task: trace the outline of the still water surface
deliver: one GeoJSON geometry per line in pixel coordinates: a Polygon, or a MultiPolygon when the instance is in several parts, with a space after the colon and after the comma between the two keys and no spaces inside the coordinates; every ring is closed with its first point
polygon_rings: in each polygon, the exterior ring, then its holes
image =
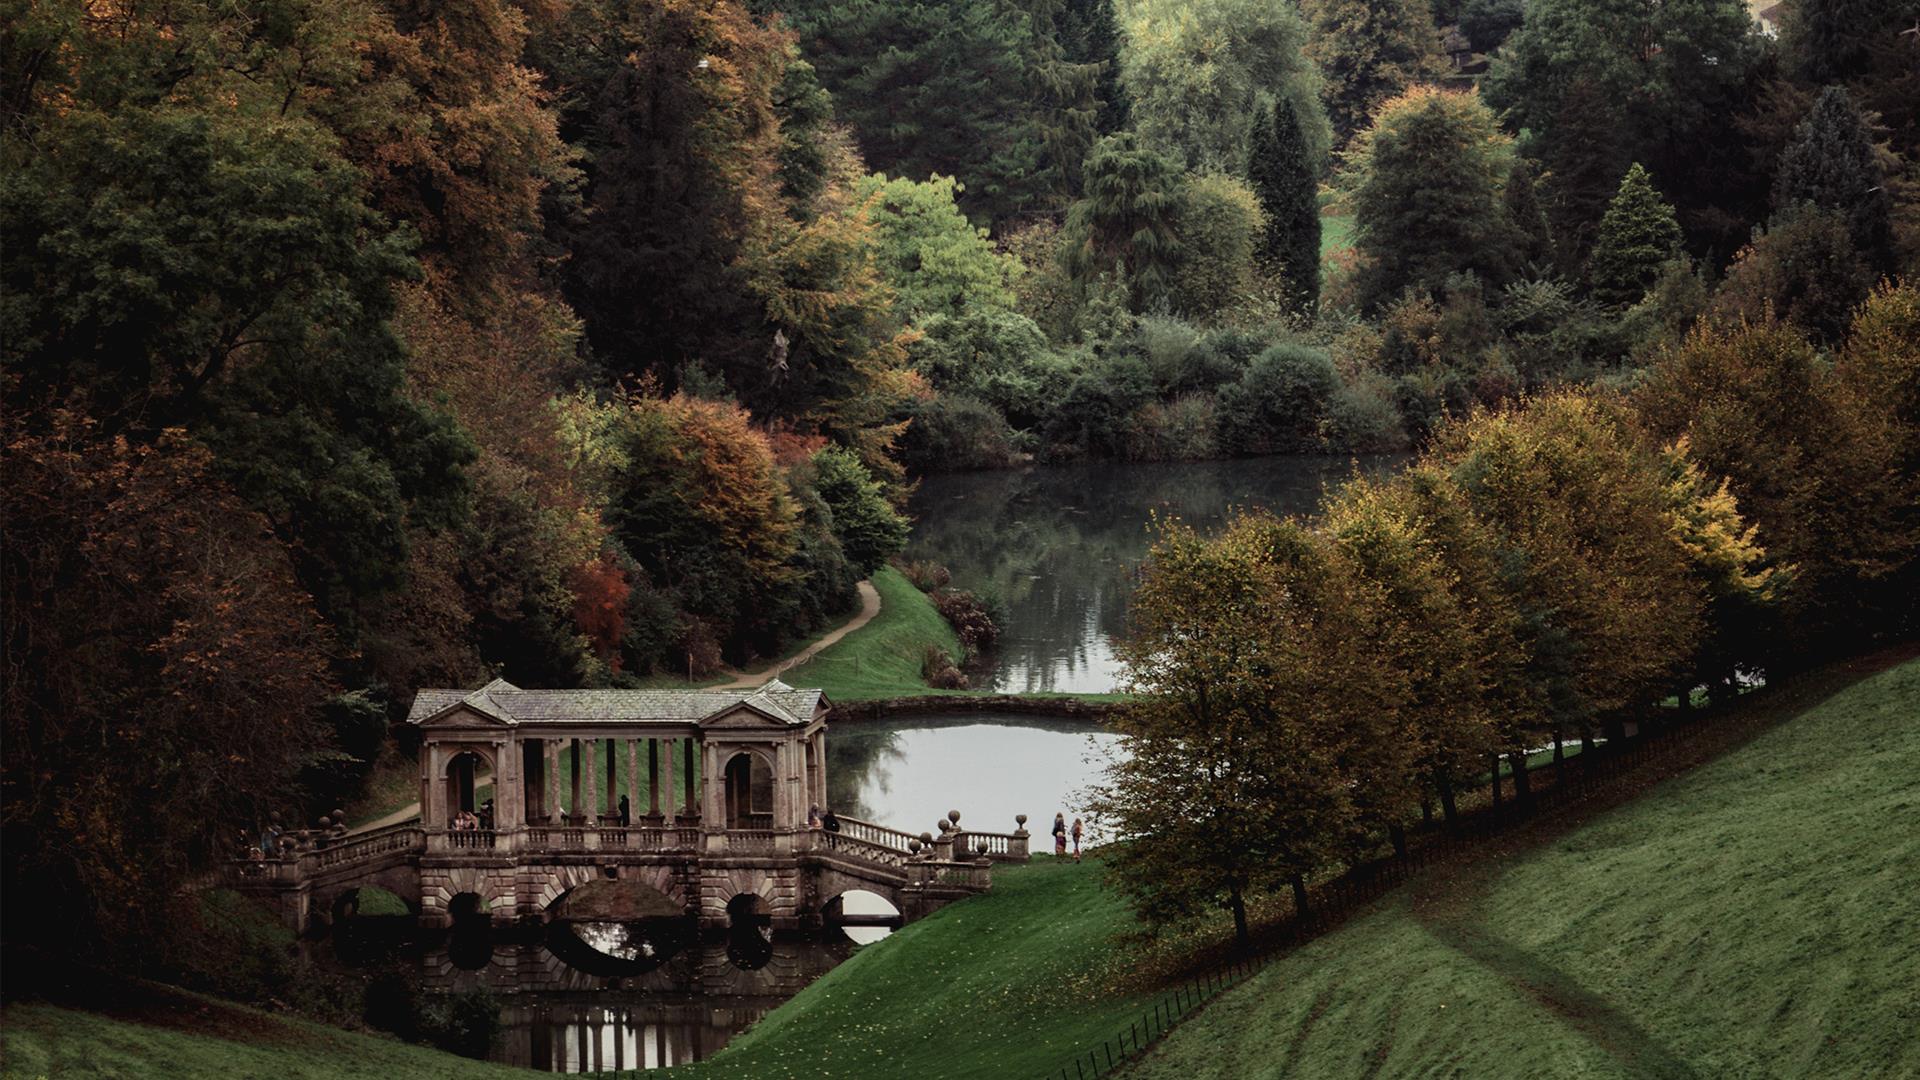
{"type": "Polygon", "coordinates": [[[1383,471],[1406,460],[1399,454],[1361,458],[1283,457],[1196,463],[1041,466],[1024,470],[933,476],[923,481],[910,506],[917,522],[905,558],[943,563],[951,571],[954,585],[995,599],[1003,615],[1000,639],[987,672],[974,678],[974,686],[1010,692],[1107,692],[1117,689],[1122,675],[1113,645],[1123,633],[1132,573],[1147,552],[1151,517],[1172,515],[1201,528],[1219,525],[1233,509],[1262,508],[1283,515],[1312,513],[1324,490],[1359,472],[1383,471]]]}

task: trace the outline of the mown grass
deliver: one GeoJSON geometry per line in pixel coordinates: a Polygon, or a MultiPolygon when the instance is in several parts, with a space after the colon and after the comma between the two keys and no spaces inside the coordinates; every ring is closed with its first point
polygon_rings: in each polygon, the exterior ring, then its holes
{"type": "Polygon", "coordinates": [[[1920,662],[1911,662],[1853,686],[1739,749],[1476,879],[1414,883],[1346,927],[1276,962],[1246,986],[1225,995],[1129,1073],[1147,1080],[1316,1076],[1848,1077],[1920,1075],[1920,1000],[1912,981],[1920,966],[1920,931],[1913,922],[1913,888],[1920,879],[1920,782],[1920,662]]]}
{"type": "Polygon", "coordinates": [[[1109,992],[1112,968],[1126,959],[1114,952],[1109,935],[1132,922],[1118,896],[1100,886],[1100,866],[1039,857],[1029,866],[995,868],[993,891],[944,909],[853,955],[707,1061],[669,1073],[675,1079],[734,1077],[774,1080],[837,1077],[993,1078],[1032,1076],[1061,1067],[1070,1056],[1141,1016],[1148,998],[1109,992]]]}
{"type": "Polygon", "coordinates": [[[401,1077],[495,1080],[530,1076],[525,1070],[488,1064],[383,1037],[346,1031],[178,991],[168,991],[159,1001],[143,1001],[106,1015],[37,1001],[9,1004],[0,1015],[0,1078],[68,1080],[205,1080],[209,1078],[271,1078],[275,1080],[390,1080],[401,1077]]]}
{"type": "Polygon", "coordinates": [[[957,659],[963,652],[953,630],[925,595],[893,567],[883,567],[870,578],[880,596],[881,606],[874,618],[802,665],[790,669],[780,677],[791,686],[822,688],[833,701],[853,701],[931,693],[921,674],[925,651],[929,646],[941,648],[957,659]]]}

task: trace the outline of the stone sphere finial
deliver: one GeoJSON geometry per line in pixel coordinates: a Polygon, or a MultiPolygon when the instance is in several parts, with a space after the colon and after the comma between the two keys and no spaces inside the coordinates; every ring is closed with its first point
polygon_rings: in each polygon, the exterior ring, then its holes
{"type": "Polygon", "coordinates": [[[919,837],[919,841],[926,844],[931,844],[933,841],[932,833],[923,831],[919,837]]]}
{"type": "Polygon", "coordinates": [[[987,855],[989,850],[989,846],[987,842],[983,841],[976,846],[977,853],[983,856],[987,855]]]}
{"type": "Polygon", "coordinates": [[[1026,814],[1016,814],[1016,821],[1017,825],[1024,827],[1028,819],[1026,814]]]}
{"type": "Polygon", "coordinates": [[[951,831],[953,825],[944,819],[940,819],[937,823],[939,831],[943,834],[951,831]]]}
{"type": "Polygon", "coordinates": [[[922,842],[917,839],[910,839],[907,845],[909,852],[917,855],[920,851],[922,847],[922,842]]]}
{"type": "Polygon", "coordinates": [[[269,820],[276,825],[282,821],[282,816],[280,810],[272,810],[269,815],[269,820]]]}
{"type": "Polygon", "coordinates": [[[947,819],[956,825],[962,817],[958,810],[948,810],[947,819]]]}
{"type": "Polygon", "coordinates": [[[343,809],[336,807],[332,812],[332,816],[336,821],[344,823],[346,815],[343,809]]]}

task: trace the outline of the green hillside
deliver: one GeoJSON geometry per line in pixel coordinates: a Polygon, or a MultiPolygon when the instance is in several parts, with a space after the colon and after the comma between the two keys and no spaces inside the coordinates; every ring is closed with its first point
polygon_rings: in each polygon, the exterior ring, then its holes
{"type": "Polygon", "coordinates": [[[1847,1077],[1920,1075],[1920,927],[1914,923],[1914,887],[1920,880],[1920,662],[1911,662],[1855,685],[1727,756],[1486,873],[1415,881],[1363,918],[1283,959],[1179,1029],[1129,1075],[1151,1080],[1312,1076],[1847,1077]]]}

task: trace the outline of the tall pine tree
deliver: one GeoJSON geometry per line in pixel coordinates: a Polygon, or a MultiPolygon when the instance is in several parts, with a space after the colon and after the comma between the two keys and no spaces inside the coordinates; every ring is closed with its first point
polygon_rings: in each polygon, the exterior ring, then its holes
{"type": "Polygon", "coordinates": [[[1319,287],[1321,225],[1317,204],[1316,185],[1300,125],[1290,103],[1282,99],[1273,106],[1270,123],[1255,124],[1248,170],[1249,179],[1268,218],[1258,257],[1270,268],[1277,268],[1284,276],[1288,303],[1291,310],[1310,316],[1317,306],[1319,287]]]}
{"type": "Polygon", "coordinates": [[[1103,136],[1128,128],[1132,103],[1120,76],[1120,31],[1112,0],[1066,0],[1056,20],[1060,43],[1068,60],[1077,63],[1101,65],[1095,84],[1095,95],[1100,105],[1095,128],[1103,136]]]}
{"type": "Polygon", "coordinates": [[[1823,92],[1798,130],[1794,143],[1783,153],[1774,186],[1773,201],[1776,214],[1783,214],[1806,203],[1845,215],[1855,249],[1878,271],[1892,269],[1891,204],[1868,129],[1845,89],[1832,85],[1823,92]]]}
{"type": "Polygon", "coordinates": [[[1102,138],[1086,162],[1085,196],[1071,207],[1065,228],[1063,253],[1068,268],[1083,284],[1104,273],[1114,273],[1127,282],[1130,306],[1137,311],[1165,298],[1180,257],[1176,223],[1179,207],[1180,174],[1174,163],[1141,146],[1130,132],[1102,138]]]}
{"type": "Polygon", "coordinates": [[[1601,222],[1594,250],[1587,268],[1594,298],[1602,303],[1626,307],[1640,301],[1658,277],[1663,266],[1680,253],[1681,232],[1672,206],[1665,201],[1641,164],[1635,163],[1628,171],[1601,222]]]}

